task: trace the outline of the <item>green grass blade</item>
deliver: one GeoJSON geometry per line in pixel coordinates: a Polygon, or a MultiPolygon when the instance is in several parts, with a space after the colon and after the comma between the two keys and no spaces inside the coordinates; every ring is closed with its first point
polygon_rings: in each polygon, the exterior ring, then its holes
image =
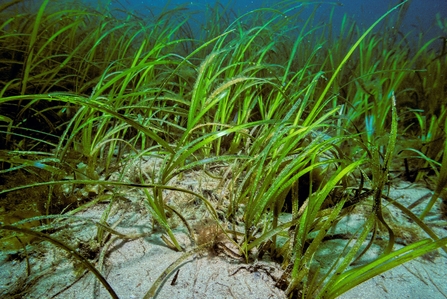
{"type": "Polygon", "coordinates": [[[321,103],[326,96],[335,81],[336,78],[350,57],[360,44],[373,29],[385,18],[392,12],[397,9],[404,4],[409,0],[405,0],[388,11],[383,15],[366,30],[354,44],[346,54],[343,59],[337,67],[332,75],[330,80],[326,84],[326,86],[320,96],[314,104],[312,109],[309,114],[304,125],[308,125],[308,122],[312,121],[315,118],[319,108],[320,108],[321,103]]]}
{"type": "Polygon", "coordinates": [[[404,263],[414,259],[446,245],[447,243],[447,237],[436,241],[430,239],[426,239],[404,247],[396,251],[381,257],[367,265],[352,269],[340,275],[335,284],[333,284],[325,296],[325,298],[335,298],[340,295],[363,282],[371,278],[389,270],[404,263]]]}
{"type": "Polygon", "coordinates": [[[39,9],[36,18],[29,42],[27,56],[25,64],[25,68],[23,73],[21,90],[21,94],[24,95],[26,92],[27,85],[32,64],[34,56],[34,50],[35,44],[37,40],[38,31],[40,27],[43,15],[46,7],[50,0],[44,0],[39,9]]]}

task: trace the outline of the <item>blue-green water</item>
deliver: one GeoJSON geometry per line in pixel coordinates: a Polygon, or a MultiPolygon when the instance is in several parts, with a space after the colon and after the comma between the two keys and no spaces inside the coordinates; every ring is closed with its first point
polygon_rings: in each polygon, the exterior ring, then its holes
{"type": "MultiPolygon", "coordinates": [[[[355,21],[360,28],[366,28],[392,7],[404,1],[402,0],[341,0],[339,1],[295,1],[298,4],[303,4],[306,8],[301,16],[305,19],[313,10],[318,5],[317,11],[315,15],[315,19],[320,22],[330,21],[330,12],[333,10],[332,23],[334,30],[339,29],[342,18],[345,14],[355,21]]],[[[438,15],[443,18],[447,18],[447,0],[409,0],[405,5],[407,6],[402,15],[399,31],[405,35],[413,33],[415,39],[421,32],[425,41],[443,34],[436,22],[436,16],[438,15]]],[[[110,5],[125,9],[134,11],[146,16],[156,15],[167,8],[174,8],[182,5],[185,9],[185,13],[190,12],[195,12],[195,19],[197,23],[205,20],[201,14],[204,10],[216,7],[217,0],[195,0],[191,1],[177,0],[114,0],[110,5]]],[[[267,7],[277,7],[281,3],[294,1],[282,1],[267,0],[263,1],[249,0],[221,0],[222,7],[230,8],[235,16],[239,16],[247,12],[258,8],[267,7]]],[[[93,5],[97,5],[98,1],[104,3],[110,3],[110,0],[87,0],[93,5]]],[[[397,19],[397,12],[394,17],[397,19]]]]}

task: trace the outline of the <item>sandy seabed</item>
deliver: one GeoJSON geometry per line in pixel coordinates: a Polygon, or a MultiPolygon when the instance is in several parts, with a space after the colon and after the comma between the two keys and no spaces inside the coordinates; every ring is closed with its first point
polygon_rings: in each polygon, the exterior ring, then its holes
{"type": "MultiPolygon", "coordinates": [[[[113,205],[107,223],[115,230],[127,235],[140,235],[134,239],[124,239],[111,236],[95,250],[97,227],[91,222],[74,219],[66,220],[66,229],[57,231],[53,236],[58,239],[65,240],[94,263],[120,298],[136,299],[143,298],[160,275],[174,262],[184,254],[170,249],[161,239],[162,232],[153,229],[151,217],[144,205],[144,192],[137,188],[125,191],[119,203],[113,205]]],[[[159,299],[193,298],[286,298],[284,292],[275,286],[283,272],[280,265],[268,260],[258,261],[247,265],[240,258],[221,252],[212,254],[206,250],[193,253],[167,276],[156,295],[159,299]]],[[[25,257],[19,258],[7,252],[0,253],[0,294],[2,298],[110,298],[109,294],[92,273],[87,271],[66,252],[47,242],[42,242],[29,251],[29,274],[25,257]]],[[[338,298],[433,298],[447,298],[447,254],[441,249],[434,253],[409,262],[377,276],[350,290],[338,298]]],[[[179,178],[174,178],[169,184],[209,195],[210,202],[223,202],[228,193],[225,185],[198,171],[192,171],[179,178]]],[[[171,191],[165,191],[166,202],[175,204],[189,222],[199,223],[208,215],[204,205],[192,196],[171,191]]],[[[425,234],[400,211],[388,204],[384,215],[391,224],[403,228],[396,237],[396,249],[412,242],[415,235],[426,238],[425,234]]],[[[400,181],[392,187],[389,196],[407,206],[432,192],[426,188],[400,181]]],[[[447,223],[441,215],[437,204],[426,219],[428,224],[439,237],[447,236],[447,223]]],[[[357,229],[364,218],[354,212],[340,221],[332,233],[348,233],[357,229]]],[[[346,240],[331,240],[324,243],[314,259],[324,270],[325,264],[334,249],[345,244],[346,240]]],[[[179,243],[188,251],[195,247],[177,216],[171,219],[174,233],[179,243]]],[[[108,203],[101,203],[76,214],[77,217],[99,221],[108,207],[108,203]]],[[[380,249],[375,244],[362,259],[367,262],[380,255],[380,249]]],[[[148,161],[141,167],[142,171],[154,171],[157,161],[148,161]]],[[[421,212],[423,204],[411,210],[416,214],[421,212]]]]}

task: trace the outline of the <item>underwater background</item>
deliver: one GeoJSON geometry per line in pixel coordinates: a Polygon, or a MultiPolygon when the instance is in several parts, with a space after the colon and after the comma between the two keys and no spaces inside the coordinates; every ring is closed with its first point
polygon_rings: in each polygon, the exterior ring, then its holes
{"type": "MultiPolygon", "coordinates": [[[[344,14],[346,14],[356,22],[362,28],[368,27],[388,10],[392,7],[402,2],[401,0],[344,0],[340,1],[299,1],[303,3],[319,3],[320,7],[314,17],[323,21],[329,19],[329,15],[332,8],[334,8],[334,16],[332,20],[334,27],[339,28],[340,23],[344,14]]],[[[406,5],[408,8],[402,21],[401,31],[406,32],[421,29],[427,39],[435,36],[440,33],[439,29],[433,26],[437,13],[442,17],[447,17],[447,1],[443,0],[411,0],[406,5]]],[[[214,7],[218,1],[212,0],[186,1],[180,0],[120,0],[110,5],[112,5],[124,7],[128,9],[137,11],[144,15],[149,9],[155,14],[165,8],[172,8],[179,5],[184,5],[188,10],[197,12],[197,20],[200,20],[200,11],[203,11],[207,6],[214,7]]],[[[271,7],[282,2],[271,0],[263,1],[241,0],[237,1],[227,0],[218,2],[234,11],[235,15],[239,16],[244,13],[263,7],[271,7]]],[[[300,16],[304,19],[311,13],[313,8],[309,8],[308,14],[305,13],[300,16]]],[[[92,4],[97,2],[93,1],[88,1],[92,4]]]]}

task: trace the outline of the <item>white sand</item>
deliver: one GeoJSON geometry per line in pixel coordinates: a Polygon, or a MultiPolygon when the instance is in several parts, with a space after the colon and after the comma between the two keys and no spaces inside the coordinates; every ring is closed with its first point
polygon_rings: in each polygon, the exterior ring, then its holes
{"type": "MultiPolygon", "coordinates": [[[[132,240],[116,240],[107,248],[102,269],[102,273],[120,298],[143,298],[155,281],[166,268],[183,254],[170,249],[161,241],[160,232],[152,233],[151,218],[141,204],[141,193],[134,190],[127,193],[129,201],[123,201],[112,212],[108,221],[109,225],[117,224],[116,230],[125,234],[147,234],[147,236],[132,240]]],[[[262,261],[255,265],[245,265],[239,260],[228,255],[210,256],[207,252],[195,253],[180,265],[177,278],[173,279],[177,270],[172,272],[160,289],[156,297],[161,299],[188,298],[285,298],[284,293],[275,287],[275,282],[280,276],[282,272],[279,265],[262,261]]],[[[111,298],[106,290],[101,286],[93,275],[78,265],[74,267],[74,259],[66,252],[58,249],[44,241],[29,256],[31,275],[27,277],[26,260],[10,259],[4,251],[0,257],[0,295],[4,298],[111,298]]],[[[369,280],[344,294],[339,298],[447,298],[447,255],[439,249],[439,254],[432,256],[430,261],[419,258],[369,280]]],[[[56,238],[67,240],[74,246],[94,240],[97,229],[93,224],[80,221],[70,221],[69,231],[60,231],[54,234],[56,238]]],[[[424,188],[401,183],[389,195],[403,204],[407,205],[431,191],[424,188]]],[[[391,207],[385,214],[387,218],[410,231],[414,229],[413,224],[399,211],[391,207]]],[[[433,214],[428,218],[428,222],[439,236],[447,236],[446,221],[438,218],[436,207],[433,214]]],[[[355,214],[348,217],[337,226],[337,231],[353,231],[359,225],[361,217],[355,214]]],[[[338,242],[346,242],[334,240],[325,243],[315,258],[316,262],[322,265],[338,242]]],[[[86,218],[99,220],[107,205],[100,204],[77,215],[86,218]]],[[[180,226],[174,230],[179,243],[187,249],[191,249],[191,243],[184,228],[180,226]]],[[[194,180],[187,175],[175,184],[194,186],[194,180]]],[[[373,247],[365,258],[373,258],[381,252],[373,247]]],[[[407,242],[406,231],[402,229],[402,234],[398,236],[398,242],[407,242]]],[[[171,201],[180,200],[177,194],[165,194],[171,201]]],[[[188,215],[191,219],[197,219],[198,215],[193,213],[188,215]]],[[[97,269],[101,266],[97,255],[95,260],[97,269]]],[[[191,198],[182,198],[191,205],[191,198]]],[[[412,212],[418,212],[422,207],[417,207],[412,212]]],[[[203,208],[195,207],[197,211],[203,212],[203,208]]],[[[415,230],[419,236],[425,234],[415,230]]]]}

